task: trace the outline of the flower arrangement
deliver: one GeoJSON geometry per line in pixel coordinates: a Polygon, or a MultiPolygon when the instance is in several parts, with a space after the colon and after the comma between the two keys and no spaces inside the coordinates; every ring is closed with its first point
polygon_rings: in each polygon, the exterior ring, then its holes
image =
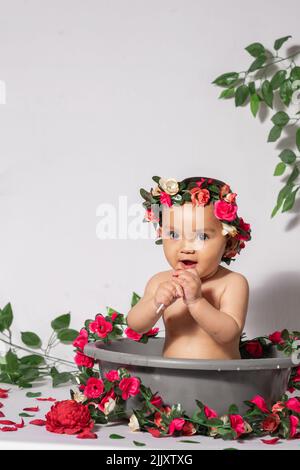
{"type": "Polygon", "coordinates": [[[222,261],[229,265],[245,246],[245,241],[251,240],[251,231],[250,224],[246,223],[237,213],[238,207],[236,201],[237,193],[233,193],[229,185],[221,181],[215,179],[203,177],[188,178],[180,182],[172,178],[165,179],[158,176],[151,177],[158,184],[148,192],[143,188],[140,189],[140,194],[145,199],[143,205],[146,209],[143,222],[152,222],[156,230],[157,238],[155,244],[161,244],[162,240],[161,236],[162,232],[162,206],[182,205],[186,202],[191,202],[192,206],[205,206],[211,203],[213,204],[214,214],[222,223],[222,233],[224,236],[229,235],[237,240],[237,244],[235,249],[228,252],[222,257],[222,261]]]}

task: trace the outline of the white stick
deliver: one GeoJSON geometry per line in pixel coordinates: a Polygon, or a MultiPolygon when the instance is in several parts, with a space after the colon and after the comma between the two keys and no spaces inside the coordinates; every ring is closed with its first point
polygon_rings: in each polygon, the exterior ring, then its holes
{"type": "Polygon", "coordinates": [[[156,311],[156,314],[159,314],[161,310],[164,306],[165,306],[162,302],[156,311]]]}

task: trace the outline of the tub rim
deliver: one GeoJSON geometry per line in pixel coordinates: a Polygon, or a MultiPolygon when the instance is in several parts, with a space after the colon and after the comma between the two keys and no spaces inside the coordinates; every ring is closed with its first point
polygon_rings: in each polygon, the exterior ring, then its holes
{"type": "MultiPolygon", "coordinates": [[[[128,365],[132,365],[165,369],[198,370],[205,370],[222,371],[226,370],[230,371],[276,369],[284,369],[298,366],[291,361],[291,356],[283,357],[278,357],[251,359],[237,359],[227,360],[205,359],[164,358],[152,355],[145,356],[141,354],[127,353],[105,349],[106,345],[102,340],[86,344],[83,351],[85,355],[93,358],[97,361],[104,361],[116,364],[128,365]]],[[[113,340],[109,346],[112,346],[114,342],[129,342],[128,338],[121,338],[117,340],[113,340]]],[[[152,338],[148,340],[151,341],[162,338],[152,338]]]]}

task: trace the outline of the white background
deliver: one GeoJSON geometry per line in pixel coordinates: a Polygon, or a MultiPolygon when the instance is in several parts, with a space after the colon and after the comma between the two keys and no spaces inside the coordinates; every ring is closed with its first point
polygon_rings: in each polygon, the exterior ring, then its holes
{"type": "Polygon", "coordinates": [[[299,259],[299,200],[292,212],[269,218],[285,178],[272,176],[279,154],[278,146],[266,142],[272,113],[267,111],[254,120],[248,108],[235,108],[233,101],[217,100],[221,89],[210,83],[221,73],[248,69],[253,58],[243,49],[256,40],[271,48],[275,39],[289,34],[294,37],[282,48],[284,55],[288,47],[300,45],[299,26],[300,2],[272,0],[246,2],[206,0],[111,0],[1,1],[0,5],[0,79],[6,82],[6,104],[0,106],[0,306],[11,301],[14,312],[14,339],[19,342],[19,331],[34,330],[45,340],[50,334],[50,322],[55,316],[71,311],[73,327],[80,329],[83,321],[110,306],[125,314],[129,311],[132,291],[142,295],[147,280],[156,272],[169,269],[161,248],[151,240],[99,240],[96,235],[96,210],[100,203],[117,204],[119,196],[127,196],[128,204],[141,203],[139,188],[151,189],[153,175],[181,179],[191,176],[208,176],[226,181],[238,195],[239,214],[252,226],[253,238],[230,268],[246,275],[251,288],[249,310],[245,330],[250,337],[283,328],[299,329],[299,259]]]}

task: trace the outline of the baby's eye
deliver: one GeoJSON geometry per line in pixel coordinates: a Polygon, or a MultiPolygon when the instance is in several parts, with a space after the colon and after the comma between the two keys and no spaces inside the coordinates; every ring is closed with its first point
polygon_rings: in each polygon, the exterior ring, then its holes
{"type": "Polygon", "coordinates": [[[209,238],[207,234],[202,232],[198,232],[196,235],[197,238],[201,236],[203,237],[200,239],[204,240],[202,239],[206,240],[204,239],[209,238]],[[202,238],[205,237],[207,238],[202,238]]]}
{"type": "Polygon", "coordinates": [[[169,237],[172,239],[178,239],[179,237],[178,233],[174,231],[169,231],[169,237]]]}

